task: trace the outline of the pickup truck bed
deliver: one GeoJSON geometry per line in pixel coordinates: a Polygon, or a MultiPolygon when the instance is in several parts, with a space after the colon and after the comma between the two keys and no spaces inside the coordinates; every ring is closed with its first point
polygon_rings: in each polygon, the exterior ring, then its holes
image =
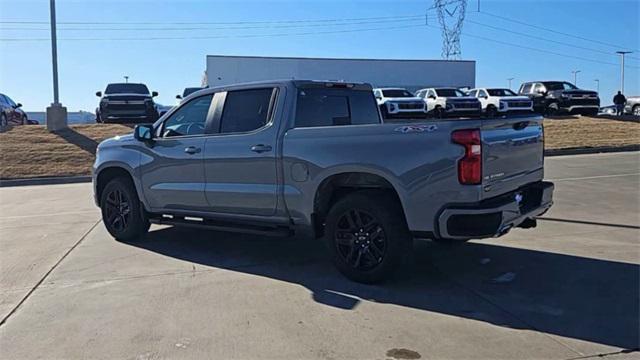
{"type": "Polygon", "coordinates": [[[190,96],[152,126],[138,126],[133,135],[108,140],[100,145],[94,169],[94,185],[97,204],[102,207],[106,227],[115,238],[133,242],[146,232],[149,222],[196,226],[268,234],[305,236],[325,239],[335,266],[354,281],[373,282],[385,279],[404,261],[416,236],[447,242],[503,235],[514,227],[534,227],[536,218],[552,205],[553,184],[543,181],[543,136],[542,119],[536,116],[488,119],[455,119],[383,124],[370,85],[309,81],[275,81],[209,89],[190,96]],[[182,135],[179,129],[196,129],[200,133],[182,135]]]}

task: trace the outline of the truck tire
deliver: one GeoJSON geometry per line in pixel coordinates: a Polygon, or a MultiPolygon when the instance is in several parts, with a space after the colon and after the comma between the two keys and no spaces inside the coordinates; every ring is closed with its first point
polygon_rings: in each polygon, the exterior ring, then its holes
{"type": "Polygon", "coordinates": [[[445,117],[445,113],[443,108],[440,106],[436,106],[434,110],[434,117],[438,119],[442,119],[445,117]]]}
{"type": "Polygon", "coordinates": [[[486,109],[486,117],[489,118],[493,118],[497,117],[497,109],[496,107],[492,105],[488,105],[486,109]]]}
{"type": "Polygon", "coordinates": [[[100,201],[103,223],[110,234],[119,241],[130,242],[140,239],[148,231],[150,224],[142,207],[133,184],[130,180],[122,177],[118,177],[110,181],[105,187],[102,192],[100,201]]]}
{"type": "Polygon", "coordinates": [[[553,102],[549,104],[548,105],[545,110],[545,115],[548,116],[555,116],[559,114],[559,108],[557,103],[553,102]]]}
{"type": "Polygon", "coordinates": [[[413,238],[406,224],[401,206],[393,196],[380,191],[365,190],[352,193],[342,198],[335,203],[329,212],[326,219],[325,239],[333,262],[340,272],[352,281],[369,284],[381,282],[391,277],[411,253],[413,238]]]}
{"type": "Polygon", "coordinates": [[[634,105],[632,109],[632,115],[639,116],[640,116],[640,105],[634,105]]]}

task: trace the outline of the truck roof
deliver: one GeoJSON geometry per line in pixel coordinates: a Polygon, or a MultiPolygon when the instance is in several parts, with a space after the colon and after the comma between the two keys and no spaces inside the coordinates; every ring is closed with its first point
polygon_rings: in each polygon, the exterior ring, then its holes
{"type": "MultiPolygon", "coordinates": [[[[227,91],[249,89],[261,86],[274,86],[283,84],[287,84],[297,88],[330,88],[334,87],[339,88],[343,87],[346,88],[356,90],[372,91],[372,87],[369,83],[347,82],[331,80],[303,80],[281,79],[275,79],[273,80],[265,80],[232,84],[214,87],[205,88],[197,92],[199,95],[213,93],[221,91],[227,91]]],[[[189,95],[186,99],[190,97],[195,93],[189,95]]]]}

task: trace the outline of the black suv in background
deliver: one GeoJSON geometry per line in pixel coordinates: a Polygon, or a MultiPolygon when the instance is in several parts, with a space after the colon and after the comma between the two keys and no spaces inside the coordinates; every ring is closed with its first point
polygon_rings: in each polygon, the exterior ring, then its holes
{"type": "Polygon", "coordinates": [[[548,115],[553,115],[561,113],[592,115],[597,115],[600,107],[600,100],[597,92],[588,90],[583,90],[568,82],[560,81],[539,81],[535,82],[526,82],[522,84],[519,90],[519,94],[527,96],[532,99],[534,111],[548,115]]]}
{"type": "Polygon", "coordinates": [[[137,83],[113,83],[107,85],[103,95],[99,90],[95,95],[102,98],[96,111],[96,121],[104,123],[151,123],[156,121],[159,116],[153,98],[159,94],[155,91],[150,93],[146,85],[137,83]]]}
{"type": "Polygon", "coordinates": [[[176,94],[176,99],[181,100],[182,100],[191,94],[195,92],[207,88],[205,87],[188,87],[184,89],[182,95],[178,94],[177,96],[176,94]]]}

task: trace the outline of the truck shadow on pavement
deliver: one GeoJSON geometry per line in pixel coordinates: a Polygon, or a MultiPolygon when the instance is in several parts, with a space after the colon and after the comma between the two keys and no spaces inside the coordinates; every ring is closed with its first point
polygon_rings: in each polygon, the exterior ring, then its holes
{"type": "Polygon", "coordinates": [[[362,301],[391,304],[481,321],[508,328],[531,329],[545,333],[628,349],[637,349],[639,345],[640,318],[639,309],[640,265],[472,242],[464,245],[449,247],[426,241],[416,241],[413,264],[387,283],[374,286],[354,283],[341,276],[328,261],[322,241],[271,238],[169,227],[150,232],[145,239],[133,245],[147,250],[200,265],[260,276],[301,285],[310,290],[313,301],[347,310],[354,309],[362,301]]]}

